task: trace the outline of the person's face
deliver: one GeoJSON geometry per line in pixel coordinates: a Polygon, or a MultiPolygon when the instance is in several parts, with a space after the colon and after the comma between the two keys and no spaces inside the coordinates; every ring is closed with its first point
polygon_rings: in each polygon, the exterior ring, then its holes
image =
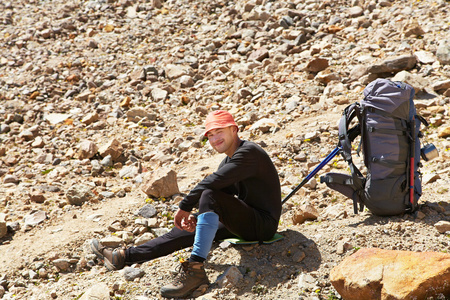
{"type": "Polygon", "coordinates": [[[225,128],[212,129],[206,135],[208,139],[210,144],[213,148],[215,150],[219,153],[224,153],[231,157],[235,150],[235,138],[237,129],[233,125],[225,128]]]}

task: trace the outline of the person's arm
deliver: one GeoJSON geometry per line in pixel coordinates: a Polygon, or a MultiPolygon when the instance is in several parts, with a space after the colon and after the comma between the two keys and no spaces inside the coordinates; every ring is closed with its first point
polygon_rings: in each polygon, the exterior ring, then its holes
{"type": "Polygon", "coordinates": [[[202,193],[206,189],[221,190],[245,179],[255,174],[257,166],[257,157],[251,153],[250,149],[244,147],[237,150],[233,156],[233,157],[215,172],[204,179],[195,187],[190,192],[179,204],[179,208],[186,211],[191,211],[192,209],[198,201],[202,193]]]}

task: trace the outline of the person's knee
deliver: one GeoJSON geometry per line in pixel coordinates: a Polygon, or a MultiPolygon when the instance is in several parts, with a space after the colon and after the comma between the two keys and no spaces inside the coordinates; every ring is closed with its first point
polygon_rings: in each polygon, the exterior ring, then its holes
{"type": "Polygon", "coordinates": [[[199,200],[199,212],[202,213],[210,211],[213,212],[217,212],[217,200],[221,198],[218,196],[218,192],[210,189],[207,189],[203,191],[201,196],[199,200]]]}

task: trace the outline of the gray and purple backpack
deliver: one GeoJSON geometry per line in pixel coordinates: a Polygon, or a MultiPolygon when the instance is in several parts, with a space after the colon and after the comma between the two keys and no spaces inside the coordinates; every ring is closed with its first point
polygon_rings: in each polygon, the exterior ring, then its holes
{"type": "Polygon", "coordinates": [[[348,162],[351,174],[329,173],[321,177],[321,182],[325,182],[327,186],[339,192],[353,200],[355,214],[359,203],[361,212],[365,205],[373,214],[383,216],[396,215],[416,211],[418,200],[422,193],[421,178],[418,168],[420,163],[420,128],[421,124],[428,125],[426,121],[421,116],[417,115],[413,100],[415,92],[411,86],[402,82],[394,82],[387,79],[376,79],[367,85],[364,91],[364,98],[361,102],[349,105],[344,111],[339,124],[339,144],[341,156],[348,162]],[[365,177],[354,163],[352,157],[352,142],[360,133],[361,137],[357,152],[362,148],[367,173],[365,177]],[[356,125],[349,128],[350,124],[355,117],[356,125]]]}

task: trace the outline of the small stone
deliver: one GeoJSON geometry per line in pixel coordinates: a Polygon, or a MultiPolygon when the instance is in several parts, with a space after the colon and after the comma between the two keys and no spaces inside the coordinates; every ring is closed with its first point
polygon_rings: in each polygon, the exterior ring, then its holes
{"type": "Polygon", "coordinates": [[[7,231],[6,214],[2,213],[0,213],[0,238],[3,238],[5,235],[6,237],[7,231]]]}
{"type": "Polygon", "coordinates": [[[88,140],[85,140],[79,144],[78,156],[80,160],[84,159],[88,159],[93,157],[97,152],[98,150],[98,146],[94,143],[88,140]]]}
{"type": "Polygon", "coordinates": [[[438,60],[441,64],[447,65],[450,64],[450,42],[446,41],[443,41],[439,46],[436,52],[436,56],[438,60]]]}
{"type": "Polygon", "coordinates": [[[433,53],[425,51],[415,51],[414,54],[419,62],[423,64],[432,64],[436,61],[436,57],[433,54],[433,53]]]}
{"type": "Polygon", "coordinates": [[[18,177],[14,175],[8,175],[10,174],[6,175],[5,176],[3,180],[3,183],[6,184],[10,183],[15,184],[19,184],[20,181],[18,177]]]}
{"type": "Polygon", "coordinates": [[[92,299],[99,300],[106,300],[110,299],[110,291],[108,286],[104,283],[99,283],[94,285],[85,291],[81,297],[80,300],[94,300],[92,299]]]}
{"type": "Polygon", "coordinates": [[[46,212],[42,211],[35,211],[26,216],[25,216],[24,220],[25,226],[33,227],[41,223],[48,218],[46,212]]]}
{"type": "Polygon", "coordinates": [[[328,69],[329,64],[328,60],[324,58],[315,58],[311,60],[307,63],[306,70],[311,72],[316,73],[325,70],[327,67],[328,69]]]}
{"type": "Polygon", "coordinates": [[[194,82],[191,76],[187,75],[184,75],[180,77],[180,84],[182,88],[190,87],[194,86],[194,82]]]}
{"type": "Polygon", "coordinates": [[[123,152],[124,150],[120,142],[116,139],[112,139],[98,149],[99,154],[103,157],[111,156],[112,160],[114,161],[118,159],[123,152]]]}
{"type": "Polygon", "coordinates": [[[264,59],[269,57],[269,53],[267,49],[263,47],[259,49],[250,54],[249,58],[247,59],[250,61],[254,60],[259,61],[263,61],[264,59]]]}
{"type": "Polygon", "coordinates": [[[147,232],[145,233],[136,239],[134,244],[137,246],[141,245],[153,239],[154,237],[151,233],[147,232]]]}
{"type": "Polygon", "coordinates": [[[151,218],[156,215],[157,212],[154,206],[150,204],[146,204],[146,205],[139,209],[137,213],[139,215],[143,217],[148,219],[151,218]]]}
{"type": "Polygon", "coordinates": [[[91,189],[87,186],[79,184],[71,186],[67,191],[66,194],[67,199],[70,204],[80,206],[84,203],[94,198],[95,196],[91,189]]]}
{"type": "Polygon", "coordinates": [[[30,194],[30,201],[37,203],[44,203],[46,199],[46,198],[42,193],[38,192],[34,192],[30,194]]]}
{"type": "Polygon", "coordinates": [[[439,233],[444,234],[442,233],[450,232],[450,222],[448,221],[440,221],[434,224],[434,225],[436,229],[437,229],[439,233]]]}
{"type": "Polygon", "coordinates": [[[144,276],[145,275],[145,271],[141,269],[137,268],[129,267],[125,267],[123,271],[123,275],[126,281],[132,281],[138,278],[140,278],[144,276]]]}
{"type": "Polygon", "coordinates": [[[70,266],[70,262],[66,259],[57,259],[52,262],[54,266],[55,266],[59,269],[63,271],[67,270],[70,266]]]}
{"type": "Polygon", "coordinates": [[[42,137],[38,136],[32,143],[31,146],[34,148],[43,148],[45,145],[45,143],[42,137]]]}
{"type": "Polygon", "coordinates": [[[217,278],[216,282],[220,288],[228,287],[232,287],[237,285],[239,281],[243,279],[243,275],[242,274],[236,266],[231,266],[221,275],[217,278]]]}
{"type": "Polygon", "coordinates": [[[107,236],[109,237],[102,238],[100,241],[102,244],[103,245],[107,247],[116,248],[122,245],[123,242],[122,239],[116,236],[107,236]]]}
{"type": "Polygon", "coordinates": [[[151,92],[152,99],[156,102],[164,101],[168,96],[168,92],[166,90],[159,88],[155,87],[157,88],[153,88],[151,92]]]}
{"type": "Polygon", "coordinates": [[[356,6],[349,8],[347,11],[348,15],[352,18],[355,18],[361,16],[364,12],[363,8],[359,7],[360,6],[356,6]]]}
{"type": "Polygon", "coordinates": [[[403,70],[409,70],[413,68],[416,64],[417,60],[415,56],[409,55],[405,55],[403,56],[398,56],[386,59],[379,63],[375,63],[368,67],[367,71],[370,73],[378,74],[382,73],[386,73],[399,72],[403,70]]]}
{"type": "Polygon", "coordinates": [[[88,113],[81,121],[82,123],[86,125],[89,125],[99,120],[99,115],[96,113],[88,113]]]}

